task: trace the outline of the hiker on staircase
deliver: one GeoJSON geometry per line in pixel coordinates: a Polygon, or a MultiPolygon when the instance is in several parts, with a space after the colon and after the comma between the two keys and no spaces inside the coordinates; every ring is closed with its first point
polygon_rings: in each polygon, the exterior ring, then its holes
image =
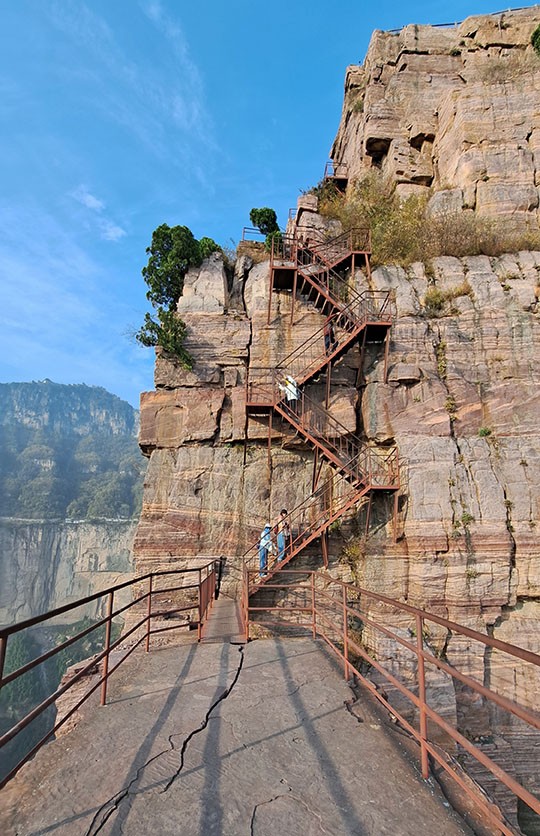
{"type": "Polygon", "coordinates": [[[272,546],[272,532],[270,523],[267,523],[262,531],[259,543],[259,577],[265,577],[268,564],[268,555],[272,546]]]}
{"type": "Polygon", "coordinates": [[[298,402],[300,395],[299,389],[296,380],[291,375],[287,375],[284,379],[283,383],[278,384],[279,388],[283,393],[290,412],[294,415],[298,415],[298,402]]]}
{"type": "Polygon", "coordinates": [[[290,539],[291,532],[290,531],[290,527],[287,519],[288,513],[286,509],[282,509],[276,525],[277,539],[277,561],[281,562],[284,558],[286,554],[290,539]]]}
{"type": "Polygon", "coordinates": [[[338,342],[336,339],[334,327],[334,322],[335,314],[328,316],[325,322],[323,331],[325,351],[326,356],[328,356],[338,347],[338,342]]]}

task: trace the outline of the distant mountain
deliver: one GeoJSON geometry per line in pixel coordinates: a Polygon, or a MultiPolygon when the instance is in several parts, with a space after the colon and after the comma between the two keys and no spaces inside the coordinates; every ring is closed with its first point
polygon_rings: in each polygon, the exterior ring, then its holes
{"type": "Polygon", "coordinates": [[[142,457],[137,444],[138,412],[129,404],[102,388],[82,384],[66,385],[45,380],[37,382],[0,384],[0,516],[30,519],[131,519],[139,514],[146,460],[142,457]]]}

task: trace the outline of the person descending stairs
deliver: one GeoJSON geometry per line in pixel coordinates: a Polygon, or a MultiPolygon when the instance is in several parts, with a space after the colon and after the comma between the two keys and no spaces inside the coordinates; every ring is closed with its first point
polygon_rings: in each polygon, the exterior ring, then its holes
{"type": "MultiPolygon", "coordinates": [[[[398,452],[395,447],[380,452],[369,446],[333,417],[328,410],[331,368],[355,342],[361,345],[361,358],[368,342],[384,343],[386,353],[391,319],[388,291],[356,291],[334,268],[354,271],[355,260],[364,256],[367,271],[370,276],[368,237],[364,230],[350,230],[337,238],[318,246],[302,247],[296,239],[287,237],[274,241],[271,263],[271,289],[289,289],[307,296],[326,317],[323,327],[287,356],[273,369],[255,369],[247,385],[246,409],[248,415],[278,414],[315,450],[315,471],[323,459],[333,468],[333,475],[319,488],[314,477],[315,491],[287,515],[286,521],[290,534],[285,556],[281,561],[269,559],[265,572],[258,576],[254,573],[252,588],[256,589],[316,538],[322,537],[324,559],[327,563],[326,539],[329,527],[364,497],[381,491],[397,493],[399,486],[398,452]],[[306,387],[323,373],[327,376],[326,409],[306,395],[306,387]],[[362,240],[362,250],[355,250],[358,240],[362,240]]],[[[256,566],[258,547],[256,543],[244,556],[244,563],[252,572],[256,566]]]]}

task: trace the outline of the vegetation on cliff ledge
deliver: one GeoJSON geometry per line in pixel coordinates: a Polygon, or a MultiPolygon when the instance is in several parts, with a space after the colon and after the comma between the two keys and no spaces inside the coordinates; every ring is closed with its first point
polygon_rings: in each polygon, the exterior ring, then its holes
{"type": "Polygon", "coordinates": [[[428,205],[430,194],[411,196],[403,201],[396,192],[395,184],[387,179],[378,171],[372,171],[343,195],[327,180],[310,190],[319,197],[319,211],[322,216],[340,220],[345,230],[352,227],[369,227],[372,238],[372,265],[397,264],[405,267],[414,262],[423,262],[442,255],[460,257],[478,255],[496,256],[506,252],[540,249],[540,233],[536,230],[512,229],[506,220],[503,225],[494,219],[479,216],[473,211],[446,211],[430,212],[428,205]]]}
{"type": "Polygon", "coordinates": [[[190,267],[196,267],[213,252],[220,250],[219,244],[206,236],[197,241],[188,227],[179,225],[171,227],[164,223],[153,231],[151,245],[145,250],[149,256],[148,264],[142,269],[143,278],[148,286],[147,297],[155,309],[155,314],[146,313],[144,323],[134,337],[141,344],[147,347],[159,345],[168,353],[177,357],[184,368],[192,368],[192,359],[184,347],[184,342],[186,331],[185,325],[175,311],[177,303],[183,292],[185,276],[190,267]]]}
{"type": "Polygon", "coordinates": [[[274,239],[281,239],[281,232],[277,220],[277,216],[275,210],[268,207],[263,207],[259,208],[252,208],[250,212],[250,220],[253,225],[258,228],[261,233],[266,236],[265,241],[265,249],[269,252],[272,248],[272,243],[274,239]]]}

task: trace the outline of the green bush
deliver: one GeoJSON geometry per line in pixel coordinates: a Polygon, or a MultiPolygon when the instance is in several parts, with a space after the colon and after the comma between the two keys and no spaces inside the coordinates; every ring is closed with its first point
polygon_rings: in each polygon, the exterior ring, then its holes
{"type": "Polygon", "coordinates": [[[212,253],[217,252],[222,252],[221,247],[212,239],[208,237],[204,237],[199,240],[199,249],[201,260],[208,258],[212,253]]]}
{"type": "Polygon", "coordinates": [[[211,253],[222,250],[212,238],[204,237],[198,241],[187,226],[170,227],[166,224],[162,224],[153,232],[151,245],[146,251],[150,256],[147,264],[141,271],[148,288],[147,298],[156,310],[156,318],[146,312],[143,325],[134,335],[136,340],[145,347],[160,345],[165,351],[178,357],[185,368],[192,368],[192,359],[182,346],[185,335],[185,324],[174,313],[177,302],[183,292],[185,275],[190,267],[199,266],[211,253]]]}
{"type": "Polygon", "coordinates": [[[180,361],[182,367],[189,370],[193,367],[193,360],[183,345],[186,333],[186,325],[174,311],[168,311],[162,308],[158,308],[156,313],[157,319],[153,318],[149,313],[145,313],[145,320],[142,327],[135,335],[136,340],[145,347],[160,346],[168,353],[176,356],[180,361]]]}
{"type": "Polygon", "coordinates": [[[185,226],[170,227],[166,224],[162,224],[153,232],[151,245],[145,250],[150,257],[147,264],[142,270],[143,277],[149,288],[147,298],[155,308],[164,307],[170,310],[174,307],[182,294],[185,275],[190,266],[199,266],[202,260],[199,243],[194,237],[190,229],[185,226]]]}
{"type": "Polygon", "coordinates": [[[427,314],[433,316],[442,311],[446,298],[444,293],[437,287],[432,286],[428,288],[424,297],[424,304],[427,314]]]}
{"type": "Polygon", "coordinates": [[[265,241],[265,250],[270,253],[272,249],[272,244],[274,240],[278,242],[282,241],[282,234],[280,230],[275,230],[267,235],[265,241]]]}
{"type": "Polygon", "coordinates": [[[276,211],[268,207],[262,207],[260,208],[252,208],[250,212],[250,220],[253,225],[258,228],[262,235],[268,236],[280,230],[277,221],[276,211]]]}

